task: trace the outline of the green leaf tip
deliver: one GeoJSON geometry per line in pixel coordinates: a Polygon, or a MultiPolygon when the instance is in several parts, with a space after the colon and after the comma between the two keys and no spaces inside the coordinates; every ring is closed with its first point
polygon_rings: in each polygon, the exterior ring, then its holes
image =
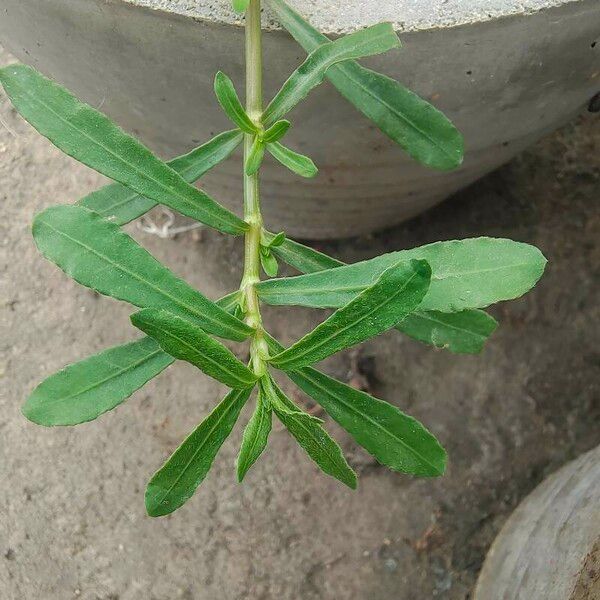
{"type": "Polygon", "coordinates": [[[337,479],[353,490],[357,488],[357,479],[356,474],[348,464],[339,445],[330,437],[322,426],[322,420],[301,411],[283,392],[271,377],[267,374],[260,382],[261,387],[279,419],[309,456],[323,472],[337,479]]]}
{"type": "Polygon", "coordinates": [[[430,264],[432,271],[431,285],[418,311],[457,312],[470,309],[484,308],[495,303],[518,298],[533,288],[543,273],[547,261],[539,249],[531,245],[506,239],[481,237],[468,239],[437,242],[416,248],[389,253],[372,259],[319,272],[283,279],[274,279],[261,282],[257,287],[261,299],[270,304],[291,304],[321,308],[336,308],[344,305],[372,283],[385,269],[401,260],[424,259],[430,264]]]}
{"type": "Polygon", "coordinates": [[[266,108],[263,114],[263,122],[265,126],[269,127],[285,115],[310,93],[310,91],[321,83],[328,69],[339,62],[381,54],[400,46],[400,41],[390,23],[381,23],[360,30],[344,36],[332,42],[330,41],[316,48],[307,58],[292,74],[266,108]]]}
{"type": "Polygon", "coordinates": [[[139,141],[126,133],[101,112],[80,101],[62,86],[44,76],[31,67],[17,64],[4,68],[0,79],[16,110],[36,129],[66,154],[112,179],[128,187],[144,197],[165,205],[180,213],[225,233],[236,235],[244,234],[248,227],[246,223],[199,189],[189,184],[173,169],[158,158],[139,141]]]}
{"type": "Polygon", "coordinates": [[[123,300],[141,308],[166,308],[179,315],[193,320],[209,333],[237,341],[244,341],[253,330],[177,277],[115,224],[86,208],[76,205],[57,205],[46,209],[35,217],[32,228],[35,243],[42,254],[57,265],[77,282],[102,294],[123,300]]]}
{"type": "Polygon", "coordinates": [[[174,358],[163,352],[156,342],[148,337],[140,340],[112,348],[73,364],[52,375],[39,384],[25,402],[22,408],[23,415],[32,422],[44,426],[70,426],[90,421],[115,408],[151,379],[159,374],[174,362],[174,358]]]}
{"type": "Polygon", "coordinates": [[[285,232],[280,232],[274,235],[270,234],[267,236],[268,240],[267,246],[271,248],[276,248],[282,246],[287,238],[285,232]]]}
{"type": "Polygon", "coordinates": [[[165,516],[175,511],[187,501],[206,477],[219,450],[231,432],[243,407],[249,398],[251,389],[231,391],[185,440],[161,468],[153,476],[146,487],[145,502],[148,515],[152,517],[165,516]]]}
{"type": "Polygon", "coordinates": [[[255,410],[248,423],[244,431],[242,443],[237,461],[237,474],[238,482],[242,482],[248,471],[264,451],[267,445],[268,439],[272,426],[272,409],[270,403],[263,393],[259,383],[257,399],[255,410]]]}
{"type": "Polygon", "coordinates": [[[273,124],[270,128],[266,130],[262,136],[262,138],[265,143],[269,143],[278,141],[285,136],[291,125],[290,121],[283,119],[273,124]]]}
{"type": "Polygon", "coordinates": [[[265,253],[261,252],[260,257],[261,265],[265,274],[269,277],[276,277],[278,273],[279,266],[276,258],[268,248],[265,253]]]}
{"type": "Polygon", "coordinates": [[[394,326],[417,308],[428,291],[431,279],[431,268],[425,260],[412,260],[408,262],[400,262],[390,267],[369,287],[292,346],[270,359],[272,365],[286,371],[294,370],[317,362],[343,349],[350,347],[377,335],[394,326]]]}
{"type": "Polygon", "coordinates": [[[252,121],[246,112],[239,99],[233,83],[231,79],[221,71],[218,71],[215,76],[214,85],[214,91],[219,103],[227,115],[240,129],[246,133],[253,134],[258,132],[258,128],[252,121]]]}
{"type": "MultiPolygon", "coordinates": [[[[350,433],[355,440],[382,464],[396,471],[420,477],[433,477],[442,475],[446,469],[447,453],[434,436],[420,423],[394,406],[336,380],[309,366],[285,373],[302,391],[311,397],[343,428],[350,433]]],[[[271,336],[267,335],[267,342],[271,352],[276,354],[284,348],[271,336]]]]}
{"type": "Polygon", "coordinates": [[[256,136],[253,141],[250,152],[245,163],[245,173],[247,176],[251,176],[258,172],[261,166],[265,152],[265,145],[258,135],[256,136]]]}
{"type": "Polygon", "coordinates": [[[199,326],[164,309],[144,309],[130,316],[132,324],[157,341],[163,350],[172,356],[190,363],[211,377],[234,389],[244,389],[254,385],[257,378],[229,349],[203,331],[199,326]]]}
{"type": "Polygon", "coordinates": [[[280,163],[291,171],[304,178],[314,178],[318,173],[318,168],[311,159],[290,149],[279,142],[270,142],[266,147],[270,154],[280,163]]]}
{"type": "MultiPolygon", "coordinates": [[[[448,118],[431,104],[389,77],[364,67],[353,60],[331,66],[325,75],[346,100],[352,104],[379,128],[386,135],[414,159],[428,167],[444,171],[455,169],[462,163],[464,152],[463,136],[448,118]]],[[[309,53],[330,42],[329,38],[318,31],[282,0],[269,0],[269,4],[282,24],[302,47],[309,53]]]]}

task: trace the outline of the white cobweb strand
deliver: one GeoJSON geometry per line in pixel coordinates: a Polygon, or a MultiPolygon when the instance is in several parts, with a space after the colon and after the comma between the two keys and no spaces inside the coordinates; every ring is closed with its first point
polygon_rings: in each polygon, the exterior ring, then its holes
{"type": "Polygon", "coordinates": [[[159,210],[162,217],[162,222],[157,222],[154,218],[147,215],[142,216],[136,223],[137,228],[145,233],[156,236],[162,239],[171,239],[180,234],[204,227],[202,223],[191,223],[179,226],[175,226],[175,216],[173,212],[164,207],[160,207],[159,210]]]}

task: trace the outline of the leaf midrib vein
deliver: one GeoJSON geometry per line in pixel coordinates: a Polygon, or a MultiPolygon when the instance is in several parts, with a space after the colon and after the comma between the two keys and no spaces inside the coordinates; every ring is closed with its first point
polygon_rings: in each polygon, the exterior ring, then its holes
{"type": "MultiPolygon", "coordinates": [[[[296,372],[309,380],[312,384],[326,395],[331,396],[336,399],[354,413],[364,418],[376,427],[403,446],[410,453],[419,458],[437,472],[440,470],[420,453],[410,446],[403,440],[395,435],[392,430],[384,427],[376,420],[366,413],[362,412],[350,403],[344,400],[343,397],[331,392],[325,387],[314,380],[310,375],[311,371],[317,371],[309,367],[306,367],[296,372]]],[[[414,419],[408,415],[405,415],[402,413],[405,418],[414,419]]],[[[393,409],[396,408],[391,405],[388,405],[393,409]]],[[[388,404],[381,400],[378,401],[388,404]]],[[[371,397],[369,397],[374,400],[378,400],[371,397]]]]}
{"type": "MultiPolygon", "coordinates": [[[[133,169],[134,172],[143,179],[145,178],[184,202],[186,204],[197,210],[205,215],[208,214],[210,220],[214,218],[240,229],[240,226],[235,222],[228,221],[221,216],[211,215],[207,208],[200,204],[196,204],[184,196],[175,188],[170,187],[148,175],[147,172],[139,170],[136,165],[129,162],[116,153],[109,147],[94,138],[84,130],[74,125],[70,120],[65,118],[50,105],[29,92],[28,88],[19,86],[22,91],[34,102],[40,104],[52,113],[60,120],[98,146],[102,148],[119,161],[133,169]]],[[[193,194],[197,194],[199,199],[203,201],[210,201],[214,202],[208,195],[186,183],[193,190],[193,194]]],[[[167,166],[175,175],[180,176],[177,172],[167,166]]],[[[216,202],[214,207],[221,208],[216,202]]]]}
{"type": "Polygon", "coordinates": [[[61,397],[50,400],[44,401],[43,405],[44,407],[49,406],[70,400],[79,396],[85,394],[91,390],[101,386],[112,379],[118,377],[127,371],[135,369],[149,360],[159,353],[164,353],[162,349],[158,349],[138,360],[129,364],[126,366],[112,373],[108,376],[81,390],[68,396],[61,397]]]}
{"type": "MultiPolygon", "coordinates": [[[[104,196],[109,192],[111,187],[116,186],[129,195],[109,205],[102,208],[102,215],[109,215],[114,209],[139,199],[158,204],[156,201],[135,191],[123,184],[119,183],[110,184],[91,194],[86,198],[91,199],[95,196],[96,197],[104,196]]],[[[227,145],[215,147],[208,155],[202,157],[202,161],[210,163],[204,166],[202,172],[194,180],[199,179],[217,164],[227,157],[223,158],[214,163],[215,157],[220,157],[220,151],[227,145]]],[[[183,179],[189,183],[190,173],[197,165],[194,160],[193,164],[176,171],[183,179]]],[[[84,201],[77,203],[86,206],[84,201]]],[[[228,139],[227,142],[231,143],[234,141],[228,139]]],[[[167,164],[172,169],[171,165],[167,164]]]]}
{"type": "MultiPolygon", "coordinates": [[[[359,292],[369,287],[369,284],[333,287],[308,287],[304,288],[293,285],[293,278],[289,278],[292,282],[290,286],[282,286],[278,292],[277,285],[283,280],[268,280],[257,286],[260,296],[267,297],[270,295],[279,296],[295,294],[318,295],[323,293],[346,292],[359,292]]],[[[444,281],[448,279],[462,277],[466,275],[474,275],[482,273],[487,273],[496,272],[508,269],[533,266],[533,263],[518,263],[510,265],[505,265],[498,267],[450,273],[444,273],[443,276],[432,273],[431,279],[437,281],[444,281]]],[[[326,271],[325,270],[313,274],[301,275],[297,277],[309,277],[313,275],[317,275],[324,276],[326,271]]]]}
{"type": "MultiPolygon", "coordinates": [[[[308,348],[291,359],[272,363],[281,366],[292,361],[297,361],[308,353],[312,352],[321,347],[326,343],[340,336],[347,330],[357,326],[379,309],[394,300],[398,295],[402,293],[411,282],[419,273],[413,272],[400,288],[398,288],[392,295],[384,297],[384,300],[375,306],[368,312],[364,314],[356,321],[350,323],[341,329],[337,330],[333,334],[328,337],[323,339],[313,346],[308,348]]],[[[283,352],[282,355],[289,354],[293,350],[293,346],[283,352]]],[[[328,322],[326,321],[321,325],[324,325],[328,322]]],[[[301,339],[298,343],[302,343],[301,339]]]]}
{"type": "MultiPolygon", "coordinates": [[[[340,468],[337,460],[335,459],[340,457],[334,457],[329,449],[319,442],[315,435],[297,415],[303,416],[303,413],[299,412],[295,414],[292,412],[286,416],[293,419],[300,428],[312,439],[314,444],[324,452],[330,463],[330,467],[333,471],[338,473],[339,478],[344,477],[344,479],[340,479],[345,482],[345,476],[343,473],[344,468],[340,468]]],[[[320,425],[315,425],[318,427],[324,431],[320,425]]],[[[324,433],[327,437],[328,433],[324,432],[324,433]]]]}
{"type": "MultiPolygon", "coordinates": [[[[487,336],[466,328],[453,325],[430,316],[425,313],[414,313],[413,316],[439,324],[445,327],[466,333],[478,338],[487,339],[487,336]]],[[[398,324],[401,325],[401,323],[398,324]]]]}
{"type": "MultiPolygon", "coordinates": [[[[217,325],[222,329],[224,325],[219,323],[218,321],[209,315],[203,314],[196,310],[194,306],[190,307],[177,298],[172,296],[162,289],[116,262],[105,255],[100,253],[93,248],[53,226],[41,218],[41,222],[59,235],[64,237],[85,249],[124,273],[145,284],[159,294],[167,298],[177,305],[199,317],[217,325]]],[[[199,292],[191,290],[198,295],[210,305],[210,301],[199,292]]],[[[237,331],[227,324],[226,328],[233,332],[237,331]]],[[[247,332],[240,332],[245,335],[247,332]]],[[[210,308],[214,310],[212,306],[210,308]]]]}
{"type": "MultiPolygon", "coordinates": [[[[159,504],[161,505],[177,485],[189,468],[191,464],[195,461],[198,454],[204,447],[220,424],[226,418],[236,405],[236,404],[239,399],[239,395],[243,393],[243,390],[239,390],[234,392],[236,398],[232,398],[231,403],[225,409],[222,415],[217,420],[204,437],[201,443],[196,449],[189,460],[169,488],[164,493],[160,499],[159,504]]],[[[157,475],[167,466],[164,465],[157,475]]],[[[174,455],[166,462],[168,463],[174,455]]],[[[153,477],[149,485],[152,484],[153,477]]],[[[220,405],[219,405],[214,409],[216,410],[220,405]]],[[[201,423],[198,427],[199,427],[203,424],[201,423]]]]}
{"type": "MultiPolygon", "coordinates": [[[[447,150],[445,146],[436,143],[435,138],[433,138],[419,127],[411,120],[379,96],[375,94],[357,78],[357,74],[352,72],[354,67],[355,71],[371,72],[382,77],[387,77],[383,75],[367,69],[358,63],[357,60],[353,60],[349,65],[339,64],[331,67],[329,71],[339,72],[346,76],[350,82],[357,86],[362,91],[388,109],[392,114],[397,115],[400,119],[430,142],[435,147],[454,162],[457,159],[447,150]]],[[[313,36],[312,28],[309,24],[308,33],[309,38],[313,37],[310,41],[318,44],[317,48],[324,44],[331,43],[330,39],[316,31],[316,39],[313,36]]],[[[300,21],[300,29],[302,30],[304,24],[301,19],[295,19],[284,12],[283,19],[289,22],[288,16],[291,19],[292,23],[300,21]]],[[[285,8],[281,8],[276,12],[285,11],[285,8]]],[[[393,80],[392,81],[398,85],[402,85],[393,80]]],[[[330,74],[326,72],[326,77],[330,74]]]]}
{"type": "Polygon", "coordinates": [[[258,445],[259,435],[262,431],[263,424],[265,421],[268,414],[268,410],[262,405],[259,409],[259,418],[256,429],[256,435],[253,436],[246,459],[242,465],[242,468],[245,474],[248,471],[251,465],[250,462],[250,458],[255,454],[255,449],[258,445]]]}
{"type": "MultiPolygon", "coordinates": [[[[214,359],[207,353],[203,353],[185,339],[178,336],[178,335],[166,328],[161,328],[161,331],[172,339],[182,344],[195,354],[205,359],[216,367],[217,371],[228,374],[236,380],[243,384],[242,388],[251,385],[256,380],[255,377],[249,381],[241,379],[239,375],[235,373],[231,370],[227,370],[220,362],[214,359]]],[[[233,355],[230,357],[226,355],[227,349],[224,347],[218,349],[223,353],[224,363],[225,361],[225,357],[239,368],[242,369],[247,369],[240,362],[238,366],[237,361],[233,355]]],[[[248,374],[252,375],[250,371],[248,369],[248,374]]]]}
{"type": "Polygon", "coordinates": [[[369,40],[365,40],[352,49],[339,48],[335,46],[335,41],[329,40],[308,54],[307,60],[312,55],[315,60],[312,66],[306,62],[301,65],[290,77],[264,112],[263,117],[266,124],[281,118],[291,110],[289,105],[294,102],[292,95],[283,96],[282,91],[295,74],[301,82],[297,85],[305,98],[308,93],[305,88],[314,89],[325,77],[328,70],[347,60],[356,61],[359,57],[365,58],[374,54],[364,55],[364,50],[361,51],[357,48],[363,48],[383,38],[387,37],[388,33],[381,33],[369,40]],[[315,52],[325,47],[332,47],[338,51],[330,56],[315,56],[315,52]],[[310,65],[312,70],[306,70],[310,65]],[[356,52],[362,52],[359,56],[356,52]],[[343,57],[350,54],[348,58],[343,57]],[[304,71],[299,70],[304,67],[304,71]],[[275,108],[280,109],[275,112],[275,108]]]}

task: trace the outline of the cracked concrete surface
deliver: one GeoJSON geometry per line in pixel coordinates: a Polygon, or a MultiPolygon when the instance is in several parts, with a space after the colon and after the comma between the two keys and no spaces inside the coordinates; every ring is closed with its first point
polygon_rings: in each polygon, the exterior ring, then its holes
{"type": "MultiPolygon", "coordinates": [[[[414,480],[379,467],[328,419],[326,427],[337,436],[360,475],[359,489],[354,494],[318,472],[284,431],[274,430],[269,449],[241,486],[235,482],[234,461],[248,411],[221,451],[206,482],[187,505],[169,518],[154,520],[144,515],[143,490],[150,475],[225,391],[188,365],[177,363],[115,411],[92,423],[75,428],[43,429],[24,420],[18,408],[35,384],[67,363],[137,336],[128,323],[130,308],[80,287],[37,253],[29,231],[33,215],[50,204],[71,202],[103,183],[104,179],[60,153],[15,115],[4,95],[0,95],[1,304],[0,371],[0,597],[7,600],[172,600],[176,599],[381,600],[467,600],[489,544],[514,507],[546,474],[598,443],[600,365],[598,319],[600,247],[600,119],[587,114],[434,210],[395,229],[363,238],[320,246],[348,262],[435,240],[483,235],[510,237],[539,245],[550,260],[546,276],[528,297],[493,309],[502,326],[480,357],[460,357],[427,348],[391,332],[360,349],[373,392],[424,421],[444,442],[451,457],[447,476],[438,480],[414,480]]],[[[150,251],[213,298],[237,286],[242,245],[215,232],[189,233],[168,242],[129,228],[150,251]]],[[[277,336],[287,343],[314,326],[323,315],[311,310],[270,309],[265,316],[277,336]]],[[[323,365],[329,373],[348,380],[352,357],[346,354],[323,365]]]]}

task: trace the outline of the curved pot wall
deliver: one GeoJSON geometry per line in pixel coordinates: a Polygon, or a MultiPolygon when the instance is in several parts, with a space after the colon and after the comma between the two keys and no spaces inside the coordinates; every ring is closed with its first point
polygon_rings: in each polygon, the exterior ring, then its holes
{"type": "Polygon", "coordinates": [[[594,600],[600,597],[600,446],[568,464],[545,480],[520,504],[505,524],[492,546],[484,563],[475,592],[474,600],[594,600]]]}
{"type": "MultiPolygon", "coordinates": [[[[297,124],[286,139],[292,147],[312,156],[320,169],[320,176],[310,181],[299,179],[267,159],[263,173],[263,205],[271,229],[285,228],[292,235],[309,238],[341,237],[390,226],[424,210],[503,163],[544,134],[572,118],[600,88],[600,30],[600,1],[579,0],[532,14],[494,19],[481,23],[402,33],[404,48],[364,63],[393,77],[431,101],[453,119],[465,136],[467,153],[463,167],[449,174],[424,169],[407,157],[328,85],[320,87],[291,116],[297,124]]],[[[117,0],[1,0],[0,41],[19,58],[61,82],[86,101],[100,108],[167,158],[181,153],[231,126],[221,112],[212,93],[213,74],[220,68],[233,77],[240,88],[243,80],[243,30],[238,26],[213,23],[140,7],[117,0]]],[[[305,54],[283,31],[267,31],[265,38],[267,96],[273,92],[305,54]]],[[[238,210],[241,204],[240,164],[235,158],[217,169],[202,184],[225,204],[238,210]]]]}

